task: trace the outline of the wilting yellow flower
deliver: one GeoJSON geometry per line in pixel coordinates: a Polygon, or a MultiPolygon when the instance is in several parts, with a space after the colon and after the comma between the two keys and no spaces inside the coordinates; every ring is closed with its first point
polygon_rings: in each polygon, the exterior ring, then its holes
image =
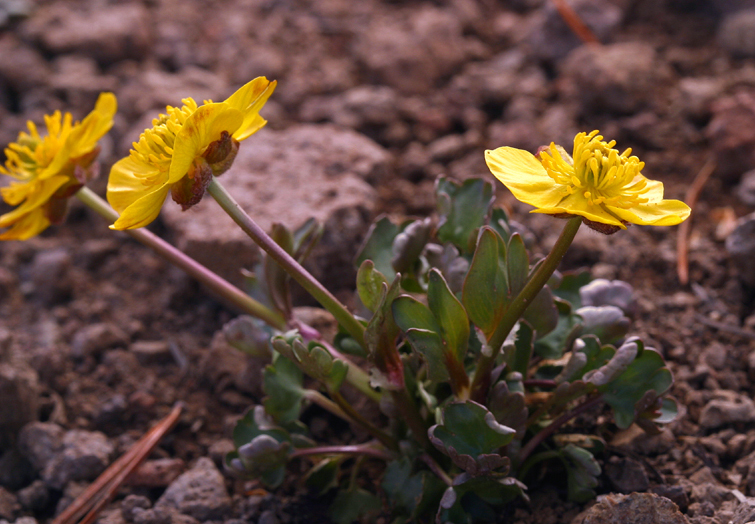
{"type": "Polygon", "coordinates": [[[679,224],[689,216],[690,208],[679,200],[663,200],[663,183],[645,178],[641,173],[644,164],[628,149],[621,153],[614,148],[615,141],[605,142],[597,130],[588,134],[580,132],[575,138],[572,158],[561,148],[552,143],[549,148],[539,154],[539,159],[528,152],[510,147],[502,147],[492,151],[486,151],[486,161],[493,174],[521,201],[537,207],[532,212],[556,215],[579,215],[592,222],[626,229],[626,223],[645,225],[667,226],[679,224]]]}
{"type": "Polygon", "coordinates": [[[267,123],[258,113],[275,89],[276,81],[270,82],[265,77],[258,77],[245,85],[223,102],[206,101],[200,107],[192,98],[184,98],[182,108],[167,106],[166,113],[153,120],[153,127],[144,131],[128,156],[115,164],[111,170],[107,190],[107,200],[121,216],[110,228],[121,230],[146,226],[156,218],[168,193],[185,209],[199,202],[212,177],[220,175],[229,168],[237,152],[239,143],[263,127],[267,123]]]}
{"type": "Polygon", "coordinates": [[[33,122],[28,122],[29,133],[21,132],[16,142],[9,145],[5,150],[6,160],[5,167],[0,166],[0,173],[16,179],[8,186],[0,188],[0,193],[6,203],[17,207],[12,211],[0,216],[0,228],[11,228],[0,234],[0,240],[25,240],[40,233],[52,223],[60,222],[65,214],[67,201],[93,174],[91,167],[99,152],[97,142],[113,126],[113,118],[117,108],[116,97],[111,93],[101,93],[93,110],[83,121],[72,123],[72,114],[58,111],[44,117],[48,135],[41,136],[33,122]]]}

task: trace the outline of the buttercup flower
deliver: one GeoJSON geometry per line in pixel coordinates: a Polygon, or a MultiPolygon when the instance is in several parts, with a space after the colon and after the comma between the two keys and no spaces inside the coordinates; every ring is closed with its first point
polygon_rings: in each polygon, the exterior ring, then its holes
{"type": "Polygon", "coordinates": [[[153,120],[153,127],[144,131],[127,157],[117,162],[111,169],[107,190],[107,200],[121,216],[110,228],[120,230],[144,227],[156,218],[168,193],[185,209],[199,202],[213,176],[218,176],[229,168],[238,150],[239,142],[251,136],[267,123],[258,113],[274,90],[277,82],[269,82],[265,77],[258,77],[245,85],[223,102],[206,101],[200,107],[192,98],[184,98],[182,108],[167,106],[166,113],[153,120]]]}
{"type": "Polygon", "coordinates": [[[663,200],[663,183],[645,178],[641,173],[644,164],[628,149],[621,153],[614,148],[615,141],[605,142],[597,130],[588,134],[580,133],[575,137],[573,153],[571,158],[566,151],[552,143],[548,149],[539,153],[539,159],[528,152],[509,147],[486,151],[486,161],[492,173],[521,201],[537,207],[532,212],[556,215],[578,215],[583,217],[588,225],[606,233],[626,228],[626,224],[666,226],[679,224],[689,216],[690,208],[679,200],[663,200]]]}
{"type": "Polygon", "coordinates": [[[0,228],[9,228],[0,235],[0,240],[25,240],[40,233],[52,223],[58,223],[64,218],[68,198],[81,188],[96,172],[93,164],[99,152],[97,142],[113,126],[113,118],[117,108],[116,97],[111,93],[102,93],[97,100],[94,110],[80,122],[73,123],[71,114],[58,111],[45,117],[47,132],[46,136],[41,136],[33,122],[27,122],[29,133],[21,132],[16,142],[9,145],[5,150],[6,162],[4,167],[0,166],[0,173],[13,178],[9,185],[0,189],[3,200],[10,205],[17,206],[14,210],[0,216],[0,228]]]}

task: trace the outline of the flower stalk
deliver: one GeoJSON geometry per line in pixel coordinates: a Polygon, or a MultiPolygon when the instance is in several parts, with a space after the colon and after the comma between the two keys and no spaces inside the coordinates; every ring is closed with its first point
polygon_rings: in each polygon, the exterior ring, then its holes
{"type": "Polygon", "coordinates": [[[221,207],[242,229],[246,234],[327,310],[331,313],[344,328],[361,346],[365,347],[364,333],[365,328],[331,293],[279,245],[250,217],[246,213],[218,181],[214,176],[207,188],[207,192],[212,196],[221,207]]]}
{"type": "MultiPolygon", "coordinates": [[[[173,246],[151,232],[143,228],[126,230],[131,237],[152,249],[166,260],[178,267],[203,284],[219,296],[237,308],[265,322],[272,327],[280,331],[286,331],[286,323],[283,316],[250,297],[224,279],[189,257],[173,246]]],[[[77,198],[108,221],[113,222],[118,218],[118,214],[101,198],[87,187],[83,187],[75,194],[77,198]]]]}
{"type": "Polygon", "coordinates": [[[493,350],[489,356],[481,355],[474,376],[471,389],[471,399],[484,403],[490,384],[490,375],[502,346],[507,336],[535,297],[545,285],[557,268],[576,235],[582,222],[582,217],[577,216],[569,219],[556,242],[544,261],[512,302],[498,325],[489,342],[490,346],[493,350]]]}

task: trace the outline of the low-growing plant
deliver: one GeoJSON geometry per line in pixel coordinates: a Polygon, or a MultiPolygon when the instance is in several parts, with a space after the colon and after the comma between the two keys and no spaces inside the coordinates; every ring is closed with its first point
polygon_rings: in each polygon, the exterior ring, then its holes
{"type": "Polygon", "coordinates": [[[217,180],[231,165],[241,142],[266,124],[259,112],[276,85],[258,77],[221,103],[185,101],[181,108],[170,107],[140,137],[130,155],[111,167],[107,197],[115,211],[83,185],[95,174],[96,142],[110,128],[115,110],[115,96],[103,93],[94,111],[79,124],[57,113],[46,120],[48,135],[43,138],[33,126],[6,150],[6,173],[17,180],[0,190],[6,202],[19,207],[0,217],[1,239],[27,239],[62,219],[67,198],[75,194],[83,202],[191,274],[246,313],[225,326],[226,339],[240,350],[268,361],[261,379],[266,397],[240,420],[233,433],[236,450],[226,457],[227,471],[274,488],[283,482],[289,461],[304,460],[311,466],[303,481],[320,495],[334,491],[330,517],[343,524],[388,512],[393,522],[464,523],[494,521],[503,504],[527,495],[527,483],[547,470],[562,472],[569,499],[582,502],[594,497],[601,469],[595,457],[605,448],[594,414],[605,405],[620,429],[635,424],[652,433],[676,416],[676,404],[668,395],[673,378],[660,353],[629,334],[632,287],[621,281],[591,280],[588,271],[558,273],[557,267],[582,224],[609,235],[630,225],[676,225],[688,217],[690,208],[676,200],[663,200],[663,185],[640,174],[644,166],[629,150],[620,153],[596,132],[577,134],[572,155],[553,143],[535,155],[505,146],[485,153],[490,170],[517,198],[554,217],[564,228],[546,258],[531,257],[526,230],[495,205],[493,183],[476,177],[460,183],[441,177],[435,183],[437,214],[396,224],[386,217],[377,218],[355,256],[360,310],[353,314],[301,266],[323,232],[313,220],[294,231],[276,224],[268,236],[238,205],[217,180]],[[207,191],[265,253],[249,272],[244,293],[142,228],[156,218],[168,194],[185,209],[197,203],[207,191]],[[315,441],[302,416],[314,404],[370,436],[363,443],[341,444],[315,441]],[[332,341],[294,317],[289,279],[294,278],[338,321],[339,332],[332,341]],[[379,462],[379,483],[362,480],[366,463],[379,462]]]}

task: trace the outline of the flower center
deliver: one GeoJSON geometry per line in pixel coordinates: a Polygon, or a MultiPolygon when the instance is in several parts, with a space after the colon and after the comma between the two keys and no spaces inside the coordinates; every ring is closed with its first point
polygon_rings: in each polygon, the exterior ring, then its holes
{"type": "Polygon", "coordinates": [[[573,194],[580,194],[592,205],[606,205],[626,209],[649,201],[642,196],[648,191],[647,181],[640,173],[645,164],[635,156],[630,156],[631,149],[626,150],[621,154],[614,148],[616,141],[605,142],[597,130],[588,134],[579,132],[574,141],[573,158],[561,153],[555,144],[551,143],[549,149],[540,153],[540,159],[547,172],[555,182],[563,187],[564,197],[573,194]]]}
{"type": "Polygon", "coordinates": [[[172,157],[176,136],[185,122],[196,110],[198,106],[192,98],[181,99],[184,105],[180,108],[170,106],[166,108],[167,114],[160,114],[158,118],[153,119],[151,129],[147,129],[139,136],[139,141],[132,144],[131,156],[138,162],[153,167],[157,167],[158,171],[148,175],[135,174],[142,177],[144,185],[148,186],[163,182],[167,177],[172,157]]]}
{"type": "Polygon", "coordinates": [[[5,149],[6,161],[6,168],[0,167],[0,172],[22,181],[31,181],[52,162],[65,143],[72,129],[72,115],[68,113],[62,114],[58,110],[54,114],[44,116],[48,133],[43,139],[40,135],[34,122],[28,121],[29,134],[21,132],[17,141],[11,144],[5,149]]]}

